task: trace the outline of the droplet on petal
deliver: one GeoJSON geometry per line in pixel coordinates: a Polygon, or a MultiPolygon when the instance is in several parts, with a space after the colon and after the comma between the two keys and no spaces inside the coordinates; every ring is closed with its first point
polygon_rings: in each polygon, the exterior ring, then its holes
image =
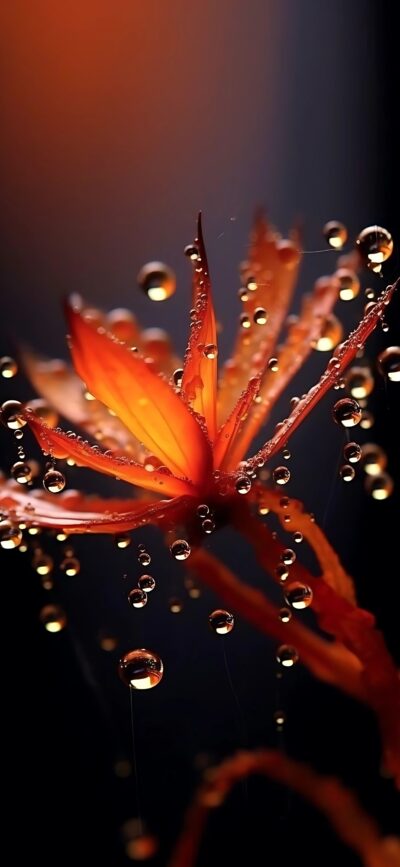
{"type": "Polygon", "coordinates": [[[159,684],[163,676],[164,667],[161,658],[155,653],[144,648],[131,651],[127,653],[120,659],[119,666],[119,673],[121,678],[125,685],[133,689],[142,690],[150,689],[159,684]]]}
{"type": "Polygon", "coordinates": [[[218,609],[209,614],[209,623],[214,632],[220,635],[228,634],[234,627],[234,616],[226,610],[218,609]]]}
{"type": "Polygon", "coordinates": [[[20,429],[26,425],[26,420],[23,416],[22,413],[23,408],[21,402],[13,400],[8,400],[3,403],[1,407],[1,418],[4,424],[10,429],[15,431],[20,429]]]}
{"type": "Polygon", "coordinates": [[[140,287],[150,300],[158,302],[166,300],[173,295],[176,289],[176,278],[174,273],[168,266],[163,263],[154,261],[147,264],[142,267],[137,277],[137,281],[140,287]]]}
{"type": "Polygon", "coordinates": [[[183,368],[179,368],[174,371],[173,376],[174,385],[178,388],[180,388],[182,383],[183,375],[183,368]]]}
{"type": "Polygon", "coordinates": [[[66,483],[66,479],[64,475],[59,470],[51,469],[45,473],[43,480],[43,486],[48,493],[56,494],[61,492],[64,490],[66,483]]]}
{"type": "Polygon", "coordinates": [[[131,606],[135,608],[142,608],[146,605],[148,600],[146,592],[138,587],[133,589],[132,589],[128,595],[128,601],[131,606]]]}
{"type": "Polygon", "coordinates": [[[1,376],[5,379],[11,379],[17,374],[18,370],[18,366],[16,361],[12,358],[8,356],[4,356],[0,358],[0,372],[1,376]]]}
{"type": "Polygon", "coordinates": [[[138,587],[143,591],[147,593],[151,592],[156,588],[156,582],[152,575],[144,574],[139,577],[138,582],[138,587]]]}
{"type": "Polygon", "coordinates": [[[371,476],[367,478],[365,484],[368,492],[375,500],[385,500],[392,494],[394,486],[393,480],[388,473],[384,472],[377,475],[371,476]]]}
{"type": "Polygon", "coordinates": [[[282,486],[288,483],[290,479],[291,475],[289,468],[285,466],[279,466],[274,469],[272,473],[273,481],[278,485],[282,486]]]}
{"type": "Polygon", "coordinates": [[[277,373],[279,369],[278,359],[275,357],[271,357],[268,362],[268,368],[270,372],[277,373]]]}
{"type": "Polygon", "coordinates": [[[254,312],[254,320],[255,324],[260,325],[265,325],[267,322],[267,313],[265,309],[261,307],[257,307],[254,312]]]}
{"type": "Polygon", "coordinates": [[[383,227],[376,225],[364,228],[357,237],[356,244],[359,251],[366,264],[380,265],[390,257],[393,251],[393,240],[389,231],[383,227]]]}
{"type": "Polygon", "coordinates": [[[61,631],[65,628],[67,621],[66,615],[63,609],[57,605],[47,605],[41,609],[39,617],[41,622],[46,630],[51,633],[57,633],[61,631]]]}
{"type": "Polygon", "coordinates": [[[189,543],[185,540],[179,539],[174,541],[170,547],[170,551],[172,555],[176,560],[180,561],[184,561],[189,557],[191,553],[191,549],[189,543]]]}
{"type": "Polygon", "coordinates": [[[343,453],[346,460],[351,464],[357,463],[360,461],[362,454],[362,450],[359,444],[355,442],[349,442],[344,446],[343,453]]]}
{"type": "Polygon", "coordinates": [[[278,649],[276,655],[277,662],[284,667],[291,667],[295,665],[298,660],[298,654],[295,648],[289,645],[283,644],[278,649]]]}
{"type": "Polygon", "coordinates": [[[198,257],[199,253],[197,246],[193,244],[188,244],[184,249],[184,255],[189,258],[193,261],[196,261],[198,257]]]}
{"type": "Polygon", "coordinates": [[[360,422],[362,415],[361,409],[357,401],[351,398],[343,398],[335,403],[333,409],[333,418],[337,424],[347,428],[355,426],[360,422]]]}
{"type": "Polygon", "coordinates": [[[323,234],[329,246],[334,249],[341,249],[347,241],[348,233],[346,227],[341,222],[335,221],[328,221],[323,228],[323,234]]]}
{"type": "Polygon", "coordinates": [[[204,348],[203,353],[206,358],[210,360],[214,360],[217,356],[218,352],[217,346],[214,344],[206,344],[204,348]]]}
{"type": "Polygon", "coordinates": [[[378,357],[378,368],[382,376],[390,380],[390,382],[400,382],[400,346],[392,346],[385,349],[378,357]]]}

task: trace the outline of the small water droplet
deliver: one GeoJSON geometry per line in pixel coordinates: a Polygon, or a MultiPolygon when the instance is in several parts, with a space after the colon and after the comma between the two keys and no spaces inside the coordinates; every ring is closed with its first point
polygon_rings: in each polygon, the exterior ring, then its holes
{"type": "Polygon", "coordinates": [[[1,417],[4,424],[10,429],[14,431],[20,429],[26,425],[26,420],[23,416],[22,413],[23,408],[21,402],[13,400],[6,400],[1,407],[1,417]]]}
{"type": "Polygon", "coordinates": [[[373,414],[369,411],[365,409],[362,409],[361,419],[360,424],[361,429],[369,430],[374,424],[375,420],[373,414]]]}
{"type": "Polygon", "coordinates": [[[361,458],[362,454],[362,450],[359,444],[355,442],[349,442],[344,446],[343,453],[346,460],[351,464],[357,463],[361,458]]]}
{"type": "Polygon", "coordinates": [[[65,628],[67,621],[66,615],[64,611],[60,606],[51,604],[45,606],[41,609],[39,617],[40,621],[48,633],[57,633],[61,631],[65,628]]]}
{"type": "Polygon", "coordinates": [[[286,715],[284,711],[282,710],[276,710],[274,714],[274,722],[276,723],[278,730],[281,730],[286,721],[286,715]]]}
{"type": "Polygon", "coordinates": [[[371,476],[375,476],[380,474],[382,470],[384,470],[387,464],[387,457],[383,449],[375,443],[364,443],[361,450],[362,454],[362,463],[364,471],[371,476]]]}
{"type": "Polygon", "coordinates": [[[208,505],[204,504],[200,504],[197,508],[196,512],[197,512],[198,517],[202,519],[206,518],[209,515],[210,511],[208,505]]]}
{"type": "Polygon", "coordinates": [[[17,374],[18,370],[18,366],[16,361],[12,358],[8,356],[4,356],[0,358],[0,372],[1,376],[5,379],[11,379],[17,374]]]}
{"type": "Polygon", "coordinates": [[[207,534],[211,534],[215,529],[215,524],[213,520],[209,518],[205,518],[202,523],[202,527],[203,531],[207,534]]]}
{"type": "Polygon", "coordinates": [[[135,608],[143,608],[147,603],[148,599],[147,594],[144,590],[139,587],[132,589],[128,595],[128,601],[131,606],[135,608]]]}
{"type": "Polygon", "coordinates": [[[237,493],[244,495],[248,494],[251,489],[251,481],[248,476],[240,476],[237,480],[235,485],[237,493]]]}
{"type": "Polygon", "coordinates": [[[380,374],[391,381],[389,382],[400,382],[400,346],[392,346],[385,349],[378,357],[378,367],[380,374]]]}
{"type": "Polygon", "coordinates": [[[183,374],[183,368],[179,368],[174,371],[173,376],[174,385],[178,388],[180,388],[182,384],[183,374]]]}
{"type": "Polygon", "coordinates": [[[99,644],[101,649],[107,652],[113,652],[117,647],[118,641],[117,637],[108,630],[102,629],[99,634],[98,637],[99,644]]]}
{"type": "Polygon", "coordinates": [[[240,315],[240,325],[242,329],[250,329],[251,325],[251,321],[248,315],[244,313],[240,315]]]}
{"type": "MultiPolygon", "coordinates": [[[[318,351],[325,352],[333,350],[341,341],[343,334],[343,329],[341,323],[334,314],[328,314],[322,321],[319,337],[311,343],[312,348],[318,351]]],[[[336,358],[335,361],[337,363],[336,358]]]]}
{"type": "Polygon", "coordinates": [[[44,576],[48,575],[52,572],[53,566],[53,561],[52,557],[42,552],[38,553],[34,556],[32,564],[35,570],[39,575],[44,576]]]}
{"type": "Polygon", "coordinates": [[[176,597],[174,597],[169,600],[169,609],[172,613],[176,614],[181,613],[181,612],[183,608],[183,604],[181,600],[176,597]]]}
{"type": "Polygon", "coordinates": [[[266,310],[262,307],[257,307],[254,312],[254,316],[253,317],[255,324],[260,325],[265,325],[267,322],[268,317],[267,314],[266,310]]]}
{"type": "Polygon", "coordinates": [[[334,404],[333,411],[333,418],[337,424],[347,428],[355,426],[360,422],[362,415],[361,409],[358,403],[352,398],[342,398],[334,404]]]}
{"type": "Polygon", "coordinates": [[[268,368],[270,372],[276,373],[279,371],[279,367],[278,360],[276,357],[271,357],[268,362],[268,368]]]}
{"type": "Polygon", "coordinates": [[[349,464],[345,464],[340,467],[339,474],[342,480],[346,482],[351,482],[355,477],[355,471],[354,467],[349,464]]]}
{"type": "Polygon", "coordinates": [[[285,623],[289,622],[292,616],[292,613],[289,608],[287,608],[283,607],[282,609],[281,607],[279,614],[279,618],[281,622],[285,623]]]}
{"type": "Polygon", "coordinates": [[[254,277],[255,276],[249,276],[246,282],[246,288],[251,292],[253,292],[257,290],[257,283],[254,277]]]}
{"type": "Polygon", "coordinates": [[[293,534],[293,538],[294,542],[298,544],[302,542],[303,540],[303,534],[299,531],[295,531],[293,534]]]}
{"type": "Polygon", "coordinates": [[[0,544],[3,549],[10,550],[14,549],[19,547],[22,541],[22,532],[19,528],[11,526],[7,521],[1,526],[0,533],[0,544]]]}
{"type": "Polygon", "coordinates": [[[148,574],[144,574],[139,577],[138,582],[138,587],[147,593],[151,592],[155,589],[156,585],[156,581],[155,581],[154,577],[148,574]]]}
{"type": "Polygon", "coordinates": [[[360,291],[360,282],[355,272],[352,271],[346,268],[341,268],[335,273],[335,277],[338,282],[339,288],[339,296],[342,301],[350,301],[357,297],[360,291]]]}
{"type": "Polygon", "coordinates": [[[119,534],[115,536],[115,542],[116,546],[120,549],[125,549],[130,546],[131,542],[131,537],[127,534],[119,534]]]}
{"type": "Polygon", "coordinates": [[[150,565],[151,561],[151,555],[145,550],[143,550],[139,552],[138,557],[138,563],[142,566],[146,566],[150,565]]]}
{"type": "Polygon", "coordinates": [[[372,392],[374,385],[374,379],[371,370],[365,366],[354,366],[347,372],[345,379],[345,384],[352,397],[356,399],[364,399],[372,392]]]}
{"type": "Polygon", "coordinates": [[[360,253],[366,263],[372,265],[380,265],[390,257],[393,251],[393,241],[390,232],[386,229],[378,225],[374,225],[364,228],[357,237],[356,244],[360,253]]]}
{"type": "Polygon", "coordinates": [[[193,261],[197,260],[199,255],[199,251],[197,247],[193,244],[188,244],[184,249],[184,255],[193,261]]]}
{"type": "Polygon", "coordinates": [[[296,558],[296,554],[292,549],[288,548],[287,548],[282,551],[281,558],[283,563],[287,566],[291,565],[295,562],[296,558]]]}
{"type": "Polygon", "coordinates": [[[383,472],[378,475],[370,476],[366,479],[365,485],[368,492],[375,500],[385,500],[392,494],[394,486],[393,480],[387,472],[383,472]]]}
{"type": "Polygon", "coordinates": [[[347,240],[348,234],[346,227],[340,221],[328,221],[323,228],[323,234],[329,246],[334,249],[341,250],[347,240]]]}
{"type": "Polygon", "coordinates": [[[298,660],[298,654],[295,648],[289,645],[283,644],[278,648],[276,655],[277,662],[284,667],[291,667],[295,665],[298,660]]]}
{"type": "Polygon", "coordinates": [[[289,576],[289,571],[288,566],[283,563],[279,563],[275,570],[275,574],[281,583],[285,583],[287,580],[289,576]]]}
{"type": "Polygon", "coordinates": [[[170,547],[170,551],[172,555],[176,560],[180,561],[184,561],[189,557],[191,553],[191,549],[189,543],[185,540],[179,539],[174,541],[170,547]]]}
{"type": "Polygon", "coordinates": [[[290,479],[291,475],[290,470],[285,466],[279,466],[274,469],[272,473],[272,477],[274,482],[279,485],[282,486],[288,483],[290,479]]]}
{"type": "Polygon", "coordinates": [[[218,353],[218,349],[216,345],[209,343],[211,344],[206,344],[203,351],[204,356],[208,359],[213,360],[217,358],[218,353]]]}
{"type": "Polygon", "coordinates": [[[125,685],[133,689],[144,690],[150,689],[159,684],[163,676],[164,667],[161,658],[155,653],[144,648],[131,651],[127,653],[120,659],[119,666],[119,674],[125,685]]]}
{"type": "Polygon", "coordinates": [[[76,557],[72,556],[66,556],[60,565],[61,570],[63,570],[68,577],[75,577],[79,573],[80,569],[80,565],[79,561],[76,557]]]}
{"type": "Polygon", "coordinates": [[[31,468],[28,463],[22,461],[18,461],[13,464],[11,469],[11,473],[15,481],[21,484],[28,484],[32,479],[32,473],[31,468]]]}
{"type": "Polygon", "coordinates": [[[220,635],[225,635],[231,632],[234,627],[234,616],[226,610],[218,609],[212,612],[209,616],[209,623],[214,632],[220,635]]]}
{"type": "Polygon", "coordinates": [[[161,262],[150,262],[142,267],[137,277],[138,285],[150,300],[158,302],[166,300],[174,294],[176,289],[176,278],[174,272],[165,264],[161,262]]]}

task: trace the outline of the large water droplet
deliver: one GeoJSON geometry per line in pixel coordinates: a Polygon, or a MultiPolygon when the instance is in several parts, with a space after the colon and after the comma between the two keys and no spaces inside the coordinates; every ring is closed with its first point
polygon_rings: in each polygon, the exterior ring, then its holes
{"type": "Polygon", "coordinates": [[[176,289],[176,278],[174,273],[166,264],[159,262],[150,262],[142,267],[137,277],[137,281],[140,287],[150,300],[158,302],[166,300],[173,295],[176,289]]]}
{"type": "Polygon", "coordinates": [[[334,249],[341,249],[347,241],[348,234],[346,228],[340,221],[330,221],[323,227],[323,234],[329,246],[334,249]]]}
{"type": "Polygon", "coordinates": [[[383,227],[376,225],[364,228],[360,233],[357,238],[356,244],[364,260],[367,264],[378,265],[386,261],[391,255],[393,251],[393,242],[392,237],[389,231],[383,227]]]}
{"type": "Polygon", "coordinates": [[[298,659],[298,654],[295,648],[289,645],[283,644],[278,649],[276,654],[276,658],[279,663],[284,667],[291,667],[297,663],[298,659]]]}
{"type": "Polygon", "coordinates": [[[128,601],[131,606],[135,608],[142,608],[146,605],[148,600],[146,592],[138,587],[133,589],[132,589],[128,595],[128,601]]]}
{"type": "Polygon", "coordinates": [[[383,377],[387,377],[392,382],[400,382],[400,346],[392,346],[385,349],[378,357],[378,368],[383,377]]]}
{"type": "Polygon", "coordinates": [[[209,623],[214,632],[220,635],[228,634],[234,627],[234,616],[226,610],[218,609],[212,612],[209,616],[209,623]]]}
{"type": "Polygon", "coordinates": [[[67,621],[66,615],[64,611],[60,606],[51,604],[43,607],[40,612],[39,618],[45,629],[51,633],[57,633],[63,630],[66,625],[67,621]]]}
{"type": "Polygon", "coordinates": [[[143,648],[131,651],[127,653],[120,659],[119,666],[119,673],[122,680],[126,686],[139,690],[145,690],[150,689],[159,684],[163,676],[164,670],[162,660],[156,653],[143,648]]]}
{"type": "Polygon", "coordinates": [[[382,448],[376,444],[372,443],[365,443],[362,447],[362,456],[363,468],[366,473],[371,476],[375,476],[380,474],[382,470],[384,470],[387,464],[387,456],[382,448]]]}
{"type": "Polygon", "coordinates": [[[279,466],[273,470],[272,476],[275,483],[282,486],[288,483],[290,479],[291,475],[289,468],[285,466],[279,466]]]}
{"type": "Polygon", "coordinates": [[[19,401],[9,400],[3,403],[1,407],[1,417],[4,424],[11,430],[18,430],[26,425],[26,420],[22,414],[22,405],[19,401]]]}
{"type": "Polygon", "coordinates": [[[15,481],[16,481],[20,484],[26,484],[30,482],[32,478],[32,473],[31,468],[28,463],[21,461],[16,461],[13,465],[11,469],[11,473],[15,481]]]}
{"type": "Polygon", "coordinates": [[[151,592],[156,588],[156,582],[152,575],[144,574],[139,577],[138,582],[138,587],[143,591],[147,593],[151,592]]]}
{"type": "Polygon", "coordinates": [[[359,444],[355,442],[349,442],[344,446],[343,453],[346,460],[351,464],[357,463],[361,458],[362,454],[362,450],[359,444]]]}
{"type": "Polygon", "coordinates": [[[3,549],[10,550],[14,549],[19,547],[22,541],[22,532],[18,527],[14,527],[7,523],[6,523],[1,526],[0,533],[0,544],[3,549]]]}
{"type": "Polygon", "coordinates": [[[246,495],[251,489],[251,480],[246,476],[241,476],[237,479],[235,487],[238,493],[242,495],[246,495]]]}
{"type": "Polygon", "coordinates": [[[191,549],[189,543],[185,540],[179,539],[174,541],[170,547],[170,551],[172,555],[176,560],[180,561],[184,561],[189,557],[191,553],[191,549]]]}
{"type": "Polygon", "coordinates": [[[12,358],[8,356],[4,356],[0,358],[0,375],[5,379],[11,379],[17,374],[18,370],[18,366],[16,361],[12,358]]]}
{"type": "Polygon", "coordinates": [[[55,469],[51,469],[46,472],[43,479],[43,486],[48,493],[56,494],[61,492],[64,490],[66,483],[66,479],[63,473],[55,469]]]}
{"type": "Polygon", "coordinates": [[[286,586],[284,592],[284,596],[286,603],[296,610],[301,610],[307,608],[312,603],[313,595],[311,588],[309,586],[297,581],[295,581],[286,586]]]}
{"type": "Polygon", "coordinates": [[[366,488],[369,494],[376,500],[385,500],[392,494],[394,486],[393,480],[387,472],[383,472],[378,475],[371,476],[366,479],[366,488]]]}
{"type": "Polygon", "coordinates": [[[360,422],[362,415],[361,408],[355,400],[351,398],[343,398],[335,403],[333,409],[333,418],[337,424],[347,428],[355,426],[360,422]]]}

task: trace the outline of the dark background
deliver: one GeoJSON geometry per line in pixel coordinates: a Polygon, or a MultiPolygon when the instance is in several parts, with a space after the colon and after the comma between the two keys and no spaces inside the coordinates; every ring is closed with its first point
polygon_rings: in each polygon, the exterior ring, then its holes
{"type": "MultiPolygon", "coordinates": [[[[218,314],[224,324],[221,355],[229,350],[236,321],[237,264],[242,258],[253,207],[264,201],[274,222],[285,232],[299,215],[303,219],[306,250],[322,249],[321,226],[332,217],[344,220],[352,237],[366,224],[381,222],[398,239],[399,168],[393,124],[398,90],[392,3],[356,2],[206,0],[202,3],[73,2],[69,4],[21,1],[2,8],[1,92],[1,354],[13,350],[15,335],[51,355],[66,355],[60,300],[65,291],[81,291],[97,305],[133,307],[143,324],[167,327],[182,352],[187,319],[189,275],[182,249],[192,238],[195,212],[202,207],[218,314]],[[167,304],[155,306],[139,295],[134,279],[140,265],[152,258],[166,259],[178,273],[178,292],[167,304]]],[[[284,678],[277,696],[273,645],[239,621],[224,645],[241,710],[239,714],[226,674],[221,642],[208,633],[207,616],[216,601],[207,590],[199,599],[188,598],[179,569],[170,563],[156,534],[148,531],[139,540],[150,545],[157,588],[145,611],[127,611],[125,571],[132,586],[138,574],[134,544],[125,552],[116,551],[110,539],[78,541],[83,570],[74,580],[57,573],[53,598],[66,606],[70,626],[58,636],[47,635],[37,621],[40,608],[49,599],[24,555],[2,551],[4,661],[3,764],[11,768],[2,788],[7,799],[12,864],[37,859],[43,864],[127,865],[120,837],[121,824],[137,814],[135,785],[114,775],[115,760],[131,756],[129,695],[115,675],[119,652],[142,645],[156,649],[164,660],[166,673],[160,688],[133,697],[141,812],[160,845],[159,864],[164,864],[202,767],[243,745],[278,745],[272,714],[283,705],[288,715],[284,738],[288,753],[352,785],[387,834],[398,832],[393,785],[381,774],[377,730],[369,713],[334,691],[313,681],[301,664],[284,678]],[[119,634],[119,651],[109,655],[98,647],[97,633],[104,626],[119,634]],[[166,603],[171,593],[180,593],[186,604],[181,615],[173,617],[166,603]]],[[[291,489],[318,517],[357,583],[360,603],[375,613],[394,654],[399,657],[397,611],[394,601],[397,545],[392,526],[398,511],[398,494],[382,504],[365,498],[360,479],[345,490],[334,478],[341,439],[331,422],[328,397],[294,439],[291,489]]],[[[264,863],[273,855],[286,866],[296,854],[311,864],[358,863],[315,810],[267,781],[252,781],[211,817],[199,864],[211,867],[239,856],[245,864],[264,863]]],[[[394,424],[396,385],[386,391],[379,377],[371,403],[377,424],[359,438],[380,442],[388,453],[390,473],[398,479],[398,427],[394,424]]],[[[250,552],[226,532],[211,544],[244,577],[262,587],[263,580],[250,552]]],[[[305,255],[299,297],[319,275],[333,268],[334,254],[305,255]]],[[[391,332],[373,337],[371,352],[399,340],[397,300],[388,317],[391,332]]],[[[314,357],[299,378],[298,392],[317,376],[323,361],[314,357]]],[[[3,386],[4,397],[29,395],[21,378],[3,386]]],[[[350,328],[362,312],[362,297],[343,312],[350,328]]],[[[12,458],[8,436],[1,434],[5,469],[12,458]]],[[[385,280],[399,273],[399,255],[395,250],[385,280]]],[[[72,488],[82,483],[77,470],[67,476],[72,488]]]]}

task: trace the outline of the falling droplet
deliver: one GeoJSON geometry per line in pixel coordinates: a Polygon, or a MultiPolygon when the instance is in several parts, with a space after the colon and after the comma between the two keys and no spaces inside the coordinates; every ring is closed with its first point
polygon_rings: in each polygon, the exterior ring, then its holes
{"type": "Polygon", "coordinates": [[[31,467],[26,463],[22,461],[18,461],[13,464],[11,469],[11,473],[15,481],[21,484],[28,484],[32,479],[32,474],[31,467]]]}
{"type": "Polygon", "coordinates": [[[277,662],[284,667],[291,667],[295,665],[298,660],[298,654],[295,648],[289,645],[283,644],[278,649],[276,655],[277,662]]]}
{"type": "Polygon", "coordinates": [[[355,477],[355,471],[354,467],[349,464],[345,464],[341,466],[339,473],[342,480],[346,482],[351,482],[355,477]]]}
{"type": "Polygon", "coordinates": [[[99,634],[98,637],[100,648],[106,652],[113,652],[117,647],[118,641],[117,637],[108,630],[102,629],[99,634]]]}
{"type": "Polygon", "coordinates": [[[17,548],[20,546],[23,537],[22,532],[19,528],[10,526],[10,524],[6,523],[1,526],[0,533],[0,544],[3,549],[10,550],[17,548]]]}
{"type": "Polygon", "coordinates": [[[295,562],[296,558],[296,554],[292,549],[288,548],[287,548],[282,551],[281,558],[283,563],[287,566],[291,565],[295,562]]]}
{"type": "Polygon", "coordinates": [[[20,429],[26,425],[26,420],[22,414],[23,409],[22,405],[19,401],[9,400],[3,403],[1,407],[1,419],[8,428],[14,431],[20,429]]]}
{"type": "Polygon", "coordinates": [[[8,356],[4,356],[0,358],[0,372],[1,376],[5,379],[11,379],[17,374],[18,370],[18,366],[16,361],[12,358],[8,356]]]}
{"type": "Polygon", "coordinates": [[[146,566],[150,565],[151,561],[151,555],[146,551],[144,550],[139,552],[138,557],[138,563],[142,566],[146,566]]]}
{"type": "Polygon", "coordinates": [[[202,523],[202,527],[203,531],[207,534],[211,534],[215,529],[215,524],[213,520],[209,518],[205,518],[202,523]]]}
{"type": "Polygon", "coordinates": [[[198,247],[193,244],[188,244],[184,249],[184,255],[193,261],[197,261],[199,254],[198,247]]]}
{"type": "Polygon", "coordinates": [[[282,455],[285,460],[289,460],[291,457],[291,453],[288,448],[284,448],[282,451],[282,455]]]}
{"type": "Polygon", "coordinates": [[[131,542],[131,537],[127,534],[120,534],[115,537],[115,541],[116,545],[119,549],[125,549],[130,546],[131,542]]]}
{"type": "Polygon", "coordinates": [[[63,570],[68,577],[75,577],[80,571],[80,565],[79,561],[76,557],[70,556],[64,558],[60,565],[61,570],[63,570]]]}
{"type": "Polygon", "coordinates": [[[391,382],[400,382],[400,346],[392,346],[385,349],[378,357],[378,369],[382,376],[386,378],[391,382]]]}
{"type": "Polygon", "coordinates": [[[200,504],[197,508],[197,514],[200,519],[204,519],[205,518],[209,515],[210,511],[208,505],[204,504],[200,504]]]}
{"type": "Polygon", "coordinates": [[[362,454],[362,450],[359,444],[355,442],[349,442],[344,446],[343,453],[346,460],[351,464],[357,463],[360,461],[362,454]]]}
{"type": "Polygon", "coordinates": [[[174,541],[170,547],[170,551],[172,555],[176,560],[180,561],[184,561],[189,557],[191,553],[191,549],[189,543],[185,540],[179,539],[174,541]]]}
{"type": "Polygon", "coordinates": [[[289,571],[287,567],[288,566],[283,563],[279,563],[275,570],[275,573],[280,582],[281,583],[282,583],[286,582],[288,577],[289,577],[289,571]]]}
{"type": "Polygon", "coordinates": [[[184,373],[183,368],[179,368],[174,371],[173,376],[174,385],[178,388],[180,388],[182,384],[183,374],[184,373]]]}
{"type": "Polygon", "coordinates": [[[248,315],[244,313],[240,315],[240,325],[242,329],[250,329],[251,325],[251,321],[248,315]]]}
{"type": "Polygon", "coordinates": [[[174,294],[176,289],[176,278],[174,273],[166,264],[159,262],[150,262],[142,267],[137,277],[137,283],[150,300],[158,302],[166,300],[174,294]]]}
{"type": "Polygon", "coordinates": [[[203,353],[206,358],[210,360],[213,360],[217,358],[218,352],[217,346],[214,344],[206,344],[204,348],[203,353]]]}
{"type": "Polygon", "coordinates": [[[356,274],[352,271],[346,268],[340,268],[334,275],[338,282],[340,299],[344,301],[350,301],[357,297],[360,291],[360,282],[356,274]]]}
{"type": "Polygon", "coordinates": [[[135,608],[142,608],[146,605],[148,600],[146,592],[138,587],[133,589],[132,589],[128,595],[128,601],[131,606],[135,608]]]}
{"type": "Polygon", "coordinates": [[[235,485],[237,493],[244,495],[248,494],[251,489],[251,480],[246,476],[240,476],[237,480],[235,485]]]}
{"type": "Polygon", "coordinates": [[[298,544],[302,542],[303,540],[303,534],[299,531],[295,531],[293,534],[293,538],[294,542],[298,544]]]}
{"type": "Polygon", "coordinates": [[[358,403],[352,398],[342,398],[334,404],[333,411],[333,418],[337,424],[347,428],[355,426],[360,422],[362,415],[361,409],[358,403]]]}
{"type": "Polygon", "coordinates": [[[297,610],[302,610],[310,606],[312,602],[313,596],[312,590],[309,586],[296,581],[291,583],[285,587],[284,596],[286,603],[293,608],[297,610]]]}
{"type": "Polygon", "coordinates": [[[273,481],[278,485],[282,486],[288,483],[290,479],[291,475],[290,470],[285,466],[279,466],[273,470],[272,475],[273,481]]]}
{"type": "Polygon", "coordinates": [[[161,658],[154,652],[144,649],[137,649],[127,653],[120,659],[119,666],[119,673],[121,678],[125,685],[133,689],[142,690],[150,689],[159,684],[163,676],[164,667],[161,658]]]}
{"type": "Polygon", "coordinates": [[[343,334],[343,329],[341,323],[334,314],[328,314],[322,321],[319,337],[311,343],[312,348],[318,351],[325,352],[333,350],[341,341],[343,334]]]}
{"type": "Polygon", "coordinates": [[[393,480],[387,472],[383,472],[378,475],[370,476],[366,479],[365,485],[368,492],[375,500],[385,500],[392,494],[394,486],[393,480]]]}
{"type": "Polygon", "coordinates": [[[46,472],[43,479],[43,488],[50,493],[55,494],[59,493],[63,491],[66,485],[66,479],[63,473],[55,469],[51,469],[46,472]]]}
{"type": "Polygon", "coordinates": [[[44,576],[49,575],[53,568],[53,558],[47,555],[41,551],[34,556],[32,564],[35,570],[39,575],[44,576]]]}
{"type": "Polygon", "coordinates": [[[381,447],[373,443],[365,443],[362,447],[362,462],[364,471],[371,476],[379,475],[385,468],[387,464],[387,456],[381,447]]]}
{"type": "Polygon", "coordinates": [[[360,426],[362,429],[369,430],[374,424],[374,417],[371,412],[363,408],[361,417],[360,426]]]}
{"type": "Polygon", "coordinates": [[[375,225],[364,228],[357,237],[356,244],[365,262],[372,265],[380,265],[390,257],[393,251],[393,242],[392,237],[388,230],[378,225],[375,225]]]}
{"type": "Polygon", "coordinates": [[[57,633],[61,631],[65,628],[67,621],[66,615],[63,609],[57,605],[46,605],[41,609],[39,617],[40,621],[46,630],[51,633],[57,633]]]}
{"type": "Polygon", "coordinates": [[[368,367],[354,366],[348,372],[345,378],[345,384],[352,397],[358,399],[364,399],[372,392],[374,385],[374,380],[371,371],[368,367]]]}
{"type": "Polygon", "coordinates": [[[348,234],[346,227],[341,222],[335,221],[328,221],[323,228],[323,234],[329,246],[334,249],[341,250],[347,240],[348,234]]]}
{"type": "Polygon", "coordinates": [[[139,577],[138,582],[138,587],[146,593],[152,592],[156,586],[156,581],[150,574],[144,574],[139,577]]]}
{"type": "Polygon", "coordinates": [[[292,612],[287,608],[281,608],[279,614],[279,619],[280,619],[282,623],[286,623],[290,621],[292,616],[292,612]]]}
{"type": "Polygon", "coordinates": [[[131,860],[143,862],[153,858],[157,852],[158,848],[158,842],[156,838],[145,830],[143,824],[142,819],[131,819],[123,824],[121,831],[124,841],[125,855],[131,860]]]}
{"type": "Polygon", "coordinates": [[[284,725],[286,721],[286,715],[284,711],[282,710],[277,710],[274,714],[274,720],[279,730],[284,725]]]}
{"type": "Polygon", "coordinates": [[[212,612],[209,616],[209,623],[214,632],[220,635],[225,635],[231,632],[234,627],[234,616],[226,610],[218,609],[212,612]]]}
{"type": "Polygon", "coordinates": [[[267,322],[268,317],[265,309],[261,307],[257,307],[254,312],[254,316],[253,316],[255,324],[260,325],[265,325],[267,322]]]}
{"type": "Polygon", "coordinates": [[[172,613],[176,614],[181,613],[181,612],[183,608],[183,604],[181,600],[175,597],[174,597],[169,600],[169,609],[172,613]]]}

